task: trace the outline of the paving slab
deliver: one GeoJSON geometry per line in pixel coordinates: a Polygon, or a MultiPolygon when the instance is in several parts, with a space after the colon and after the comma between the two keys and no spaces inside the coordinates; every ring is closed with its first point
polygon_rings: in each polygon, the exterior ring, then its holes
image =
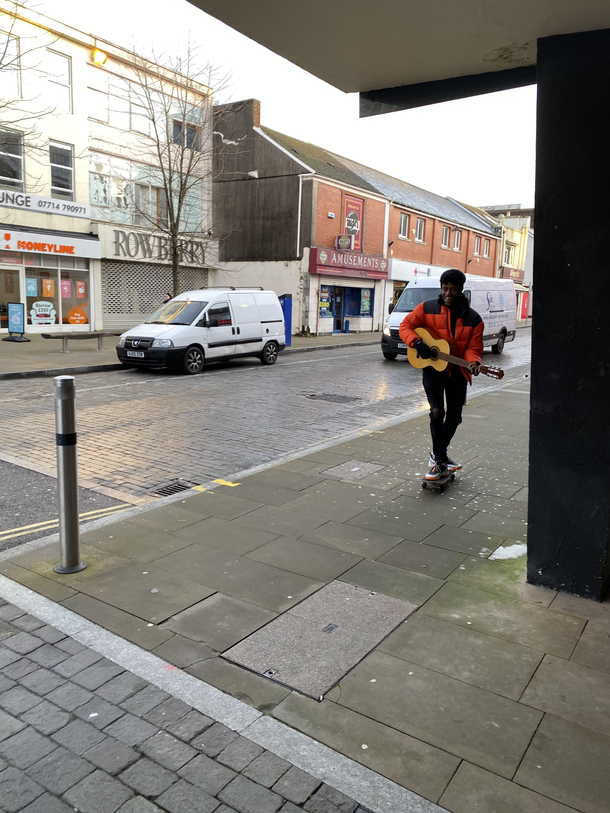
{"type": "Polygon", "coordinates": [[[282,507],[276,507],[272,505],[267,505],[238,518],[234,521],[247,527],[260,528],[276,534],[289,536],[295,538],[309,532],[323,524],[326,519],[287,510],[282,507]]]}
{"type": "Polygon", "coordinates": [[[55,573],[54,568],[59,563],[59,550],[56,544],[29,552],[17,554],[12,560],[14,564],[31,571],[52,581],[68,586],[76,580],[79,591],[84,582],[121,567],[130,564],[130,559],[123,556],[119,556],[85,544],[80,544],[80,551],[81,559],[87,563],[87,568],[75,574],[67,574],[63,575],[55,573]]]}
{"type": "Polygon", "coordinates": [[[153,531],[146,527],[142,527],[142,534],[137,536],[133,535],[125,536],[120,526],[109,533],[107,529],[103,534],[98,532],[95,540],[89,538],[89,534],[83,534],[81,538],[83,543],[101,548],[106,551],[145,563],[149,562],[192,544],[191,540],[180,538],[176,535],[171,535],[167,533],[153,531]]]}
{"type": "Polygon", "coordinates": [[[270,488],[269,484],[252,478],[248,478],[235,486],[219,486],[214,490],[220,494],[224,494],[241,499],[267,505],[280,506],[285,503],[295,499],[295,490],[278,486],[270,488]]]}
{"type": "Polygon", "coordinates": [[[332,549],[328,547],[286,537],[280,537],[248,554],[246,558],[306,577],[324,582],[331,581],[358,563],[362,558],[346,552],[332,549]]]}
{"type": "Polygon", "coordinates": [[[383,555],[379,557],[377,561],[407,570],[440,579],[445,579],[468,558],[460,553],[432,547],[424,544],[405,540],[383,555]]]}
{"type": "MultiPolygon", "coordinates": [[[[79,585],[82,592],[147,621],[159,624],[174,614],[212,594],[216,590],[169,572],[165,566],[161,569],[147,564],[135,563],[117,569],[112,572],[93,577],[79,585]]],[[[163,559],[163,563],[175,556],[181,556],[182,550],[163,559]]]]}
{"type": "Polygon", "coordinates": [[[224,653],[224,657],[274,681],[319,699],[351,668],[392,630],[414,611],[415,605],[334,581],[262,629],[224,653]]]}
{"type": "Polygon", "coordinates": [[[487,513],[480,512],[463,524],[465,530],[473,530],[488,533],[499,533],[516,540],[523,541],[527,538],[527,522],[521,519],[487,513]]]}
{"type": "Polygon", "coordinates": [[[282,506],[285,510],[289,510],[311,516],[315,516],[340,523],[353,518],[366,510],[366,506],[355,502],[341,501],[335,498],[328,498],[322,495],[306,494],[290,502],[286,503],[282,506]]]}
{"type": "Polygon", "coordinates": [[[543,653],[479,632],[418,613],[400,626],[377,647],[381,651],[473,685],[518,701],[543,658],[543,653]]]}
{"type": "MultiPolygon", "coordinates": [[[[279,569],[248,559],[208,548],[203,545],[193,545],[188,548],[177,552],[155,562],[155,566],[180,578],[186,578],[210,588],[206,595],[216,591],[239,598],[268,582],[283,572],[279,569]]],[[[196,603],[189,601],[185,606],[196,603]]],[[[202,594],[201,599],[207,597],[202,594]]]]}
{"type": "Polygon", "coordinates": [[[347,521],[347,524],[360,528],[400,537],[412,541],[419,542],[423,540],[443,525],[443,521],[431,517],[423,516],[419,511],[408,515],[398,513],[392,510],[391,506],[385,505],[377,509],[370,509],[347,521]]]}
{"type": "Polygon", "coordinates": [[[81,813],[114,813],[125,802],[133,796],[133,792],[123,784],[102,771],[98,770],[86,777],[77,784],[68,790],[64,796],[65,800],[81,813]]]}
{"type": "Polygon", "coordinates": [[[550,606],[553,611],[570,615],[575,616],[602,624],[610,625],[610,597],[608,597],[602,602],[597,602],[562,593],[558,593],[550,606]]]}
{"type": "Polygon", "coordinates": [[[509,556],[513,548],[517,554],[522,552],[522,543],[511,544],[506,543],[497,549],[491,558],[485,559],[469,557],[447,577],[449,581],[495,593],[542,607],[549,607],[557,592],[532,585],[526,583],[526,554],[507,559],[496,559],[506,551],[509,556]]]}
{"type": "Polygon", "coordinates": [[[188,510],[200,513],[205,517],[217,517],[230,520],[261,507],[263,503],[246,500],[233,495],[221,493],[216,489],[210,489],[210,490],[191,496],[186,504],[188,510]]]}
{"type": "Polygon", "coordinates": [[[273,716],[365,766],[373,769],[395,782],[433,801],[437,801],[447,785],[460,762],[459,758],[368,717],[326,700],[320,703],[293,692],[274,709],[273,716]]]}
{"type": "Polygon", "coordinates": [[[479,495],[471,500],[466,506],[476,511],[486,512],[494,516],[499,515],[523,520],[527,520],[527,503],[522,499],[518,499],[516,495],[510,499],[485,495],[479,495]]]}
{"type": "Polygon", "coordinates": [[[191,640],[178,634],[174,634],[171,638],[161,644],[154,649],[154,653],[178,667],[183,668],[211,657],[214,657],[215,653],[208,647],[204,644],[197,642],[191,640]]]}
{"type": "Polygon", "coordinates": [[[470,531],[463,528],[458,528],[444,525],[424,539],[424,543],[432,546],[455,551],[482,558],[486,558],[503,543],[506,537],[493,534],[489,535],[476,531],[470,531]]]}
{"type": "Polygon", "coordinates": [[[194,640],[203,642],[216,651],[222,652],[252,633],[260,627],[276,618],[276,613],[246,601],[217,593],[169,619],[165,625],[168,629],[194,640]]]}
{"type": "Polygon", "coordinates": [[[610,737],[558,718],[550,714],[546,714],[514,778],[516,783],[584,813],[607,813],[610,794],[610,737]]]}
{"type": "Polygon", "coordinates": [[[422,613],[472,629],[564,658],[569,658],[573,651],[586,621],[572,616],[552,612],[552,610],[516,601],[500,595],[448,582],[420,609],[422,613]]]}
{"type": "Polygon", "coordinates": [[[376,592],[419,605],[427,601],[444,584],[441,580],[416,573],[407,571],[402,568],[366,559],[361,562],[341,576],[341,580],[376,592]]]}
{"type": "Polygon", "coordinates": [[[542,717],[542,713],[500,696],[383,653],[376,650],[341,681],[338,703],[387,725],[393,726],[406,733],[510,779],[518,766],[542,717]],[[437,700],[443,697],[442,706],[437,700]]]}
{"type": "Polygon", "coordinates": [[[171,637],[172,633],[154,625],[149,626],[140,618],[130,613],[125,612],[107,603],[84,594],[76,594],[64,601],[64,606],[95,623],[148,650],[153,649],[171,637]]]}
{"type": "Polygon", "coordinates": [[[171,535],[184,540],[186,544],[198,543],[215,550],[219,550],[236,555],[242,555],[258,548],[277,537],[279,535],[255,528],[247,528],[238,524],[219,517],[212,517],[175,532],[171,535]]]}
{"type": "Polygon", "coordinates": [[[394,511],[400,515],[408,516],[419,515],[437,520],[442,524],[460,526],[475,515],[476,511],[467,507],[449,504],[443,499],[445,495],[437,491],[432,491],[432,498],[424,501],[418,497],[403,495],[386,504],[386,509],[394,511]]]}
{"type": "Polygon", "coordinates": [[[243,596],[248,601],[278,613],[283,612],[296,604],[323,586],[323,582],[314,580],[294,573],[284,572],[275,577],[270,581],[243,596]]]}
{"type": "Polygon", "coordinates": [[[153,511],[149,511],[139,514],[131,520],[134,524],[139,524],[154,531],[166,533],[170,533],[193,524],[202,520],[204,516],[203,512],[192,511],[178,503],[168,505],[164,505],[162,512],[153,511]]]}
{"type": "Polygon", "coordinates": [[[401,542],[402,538],[362,529],[330,521],[324,524],[308,534],[304,534],[300,538],[306,541],[340,550],[354,555],[371,559],[376,559],[382,556],[401,542]]]}
{"type": "Polygon", "coordinates": [[[266,483],[272,486],[278,486],[285,489],[292,489],[298,491],[302,491],[323,481],[322,477],[317,477],[288,470],[282,470],[278,467],[261,472],[246,480],[245,483],[254,482],[261,482],[266,483]]]}
{"type": "Polygon", "coordinates": [[[610,674],[577,663],[546,655],[520,701],[525,704],[610,736],[610,674]]]}
{"type": "Polygon", "coordinates": [[[573,808],[569,808],[548,798],[466,762],[462,762],[440,801],[441,806],[454,813],[528,813],[573,813],[573,808]]]}
{"type": "Polygon", "coordinates": [[[263,677],[256,675],[237,665],[220,658],[210,659],[187,668],[188,672],[228,694],[260,711],[268,713],[289,694],[289,690],[263,677]]]}
{"type": "Polygon", "coordinates": [[[591,621],[590,620],[581,636],[573,654],[571,660],[584,665],[610,673],[610,630],[607,625],[591,621]]]}

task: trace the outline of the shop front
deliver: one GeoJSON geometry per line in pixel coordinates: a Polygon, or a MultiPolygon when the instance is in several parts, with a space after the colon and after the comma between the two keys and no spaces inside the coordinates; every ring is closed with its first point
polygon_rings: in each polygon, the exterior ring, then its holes
{"type": "Polygon", "coordinates": [[[310,295],[316,299],[316,307],[311,309],[316,314],[315,323],[315,332],[319,335],[337,333],[374,331],[379,327],[383,305],[383,287],[388,276],[387,262],[385,258],[328,249],[312,248],[310,254],[310,295]]]}
{"type": "Polygon", "coordinates": [[[25,231],[12,226],[2,226],[2,242],[0,252],[0,333],[9,332],[8,307],[11,302],[24,305],[24,328],[26,333],[81,331],[92,331],[97,304],[92,283],[93,262],[101,257],[100,246],[97,236],[62,232],[39,232],[32,230],[25,231]]]}
{"type": "MultiPolygon", "coordinates": [[[[169,241],[166,236],[153,232],[99,223],[98,230],[102,247],[101,284],[102,317],[104,329],[125,330],[139,324],[161,304],[165,295],[179,293],[173,291],[171,257],[169,241]]],[[[195,239],[184,239],[180,255],[179,284],[180,291],[196,290],[208,287],[209,264],[215,259],[209,243],[195,239]]]]}

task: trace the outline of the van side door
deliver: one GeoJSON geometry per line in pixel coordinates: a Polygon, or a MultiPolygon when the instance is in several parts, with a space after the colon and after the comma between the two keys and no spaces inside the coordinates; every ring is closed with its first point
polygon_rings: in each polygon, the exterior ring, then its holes
{"type": "Polygon", "coordinates": [[[259,312],[253,295],[246,293],[230,293],[229,297],[233,310],[236,332],[236,343],[235,356],[258,354],[262,349],[262,327],[259,312]]]}
{"type": "Polygon", "coordinates": [[[207,312],[208,338],[206,358],[228,358],[234,356],[236,344],[236,330],[229,301],[219,301],[210,306],[207,312]]]}

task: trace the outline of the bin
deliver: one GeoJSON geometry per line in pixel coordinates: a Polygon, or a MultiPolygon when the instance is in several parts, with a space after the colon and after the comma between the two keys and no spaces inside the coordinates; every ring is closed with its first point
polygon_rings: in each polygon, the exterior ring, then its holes
{"type": "Polygon", "coordinates": [[[292,294],[283,294],[278,297],[283,313],[285,324],[285,338],[287,347],[291,346],[292,326],[292,294]]]}

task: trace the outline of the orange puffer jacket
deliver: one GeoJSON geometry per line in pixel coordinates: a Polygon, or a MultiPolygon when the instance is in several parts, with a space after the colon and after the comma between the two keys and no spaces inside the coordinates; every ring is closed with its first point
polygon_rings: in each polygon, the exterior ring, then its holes
{"type": "MultiPolygon", "coordinates": [[[[434,330],[440,337],[454,344],[454,354],[470,362],[474,361],[480,363],[483,350],[483,337],[484,324],[480,315],[469,306],[466,301],[463,310],[459,312],[455,324],[455,337],[451,330],[451,313],[440,297],[436,299],[427,300],[419,305],[405,317],[400,326],[399,331],[400,339],[411,348],[419,339],[414,329],[422,327],[434,330]]],[[[467,380],[471,383],[471,376],[466,369],[460,368],[467,380]]]]}

